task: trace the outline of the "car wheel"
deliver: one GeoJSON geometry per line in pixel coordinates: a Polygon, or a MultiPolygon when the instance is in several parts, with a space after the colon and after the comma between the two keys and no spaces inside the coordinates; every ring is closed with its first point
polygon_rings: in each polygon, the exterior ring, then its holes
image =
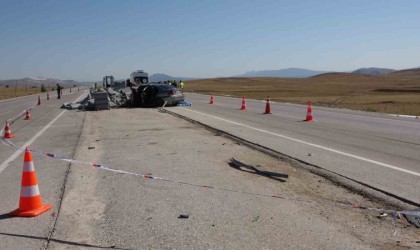
{"type": "Polygon", "coordinates": [[[156,105],[159,106],[163,106],[164,102],[164,100],[160,98],[156,100],[156,105]]]}

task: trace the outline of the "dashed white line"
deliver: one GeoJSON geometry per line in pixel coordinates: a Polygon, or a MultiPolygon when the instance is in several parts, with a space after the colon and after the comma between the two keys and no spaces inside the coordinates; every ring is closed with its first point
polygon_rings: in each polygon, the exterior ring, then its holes
{"type": "Polygon", "coordinates": [[[420,177],[420,173],[412,171],[395,166],[381,162],[369,159],[348,153],[320,145],[293,138],[283,135],[250,126],[236,122],[225,119],[220,117],[214,116],[196,111],[185,108],[181,108],[181,109],[198,114],[204,116],[219,120],[239,126],[243,127],[264,133],[275,136],[285,139],[304,144],[310,146],[329,151],[338,154],[342,155],[363,161],[378,165],[385,167],[403,172],[414,175],[420,177]]]}
{"type": "MultiPolygon", "coordinates": [[[[34,136],[21,147],[22,148],[29,146],[39,137],[57,120],[67,111],[65,110],[60,113],[49,123],[43,128],[34,136]]],[[[1,162],[0,169],[0,173],[5,169],[7,168],[8,164],[17,158],[23,151],[19,150],[18,150],[14,153],[2,163],[1,162]]],[[[74,102],[77,102],[80,98],[81,100],[82,95],[78,97],[74,102]]]]}
{"type": "MultiPolygon", "coordinates": [[[[319,109],[318,110],[316,106],[312,106],[314,110],[315,108],[317,113],[323,112],[328,113],[332,113],[340,115],[348,115],[361,117],[369,119],[384,120],[394,122],[401,122],[405,123],[418,124],[420,125],[420,123],[416,121],[401,120],[395,119],[391,119],[384,117],[376,117],[372,116],[364,115],[349,113],[345,113],[327,110],[323,109],[319,109]]],[[[286,106],[290,108],[302,110],[306,110],[306,108],[303,104],[302,107],[297,107],[298,104],[284,103],[272,102],[270,103],[275,104],[278,106],[286,106]]],[[[257,101],[259,102],[261,100],[249,99],[246,101],[257,101]]],[[[232,99],[232,97],[221,96],[219,97],[228,99],[226,98],[232,99]]],[[[205,95],[194,93],[187,93],[190,94],[205,96],[205,95]]],[[[236,99],[240,99],[239,97],[235,97],[236,99]]],[[[399,115],[400,117],[404,117],[405,116],[399,115]]]]}

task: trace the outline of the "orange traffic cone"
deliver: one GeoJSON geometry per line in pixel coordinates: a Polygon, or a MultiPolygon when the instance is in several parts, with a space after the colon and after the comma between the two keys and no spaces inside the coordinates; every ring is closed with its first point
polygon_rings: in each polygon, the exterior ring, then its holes
{"type": "Polygon", "coordinates": [[[271,108],[270,99],[268,95],[266,104],[265,113],[263,114],[271,114],[271,108]]]}
{"type": "Polygon", "coordinates": [[[21,187],[21,192],[20,197],[19,208],[11,212],[10,215],[14,216],[23,217],[34,217],[39,215],[47,211],[53,207],[48,204],[43,204],[39,189],[36,175],[32,159],[32,155],[27,146],[24,157],[21,187]]]}
{"type": "Polygon", "coordinates": [[[51,99],[50,98],[49,96],[49,92],[47,92],[47,100],[51,99]]]}
{"type": "Polygon", "coordinates": [[[27,109],[26,112],[26,116],[24,120],[31,120],[31,116],[29,112],[29,109],[27,109]]]}
{"type": "Polygon", "coordinates": [[[242,105],[240,110],[246,110],[247,109],[246,106],[246,101],[244,96],[243,95],[242,101],[242,105]]]}
{"type": "Polygon", "coordinates": [[[6,124],[5,125],[3,138],[8,139],[14,138],[14,136],[11,132],[10,127],[8,122],[6,120],[6,124]]]}
{"type": "Polygon", "coordinates": [[[209,104],[214,104],[214,98],[212,93],[211,95],[209,104]]]}
{"type": "Polygon", "coordinates": [[[39,95],[38,97],[38,104],[36,105],[41,105],[41,99],[39,95]]]}
{"type": "Polygon", "coordinates": [[[309,99],[308,104],[307,115],[305,120],[303,121],[313,121],[312,109],[312,105],[310,100],[309,99]]]}

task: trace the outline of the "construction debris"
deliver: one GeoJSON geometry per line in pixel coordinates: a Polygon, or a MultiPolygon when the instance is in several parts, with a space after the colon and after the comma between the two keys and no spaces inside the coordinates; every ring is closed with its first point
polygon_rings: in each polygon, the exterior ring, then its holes
{"type": "Polygon", "coordinates": [[[170,106],[191,106],[191,103],[185,100],[182,90],[175,81],[149,83],[148,73],[141,70],[137,70],[130,74],[130,79],[125,80],[115,81],[113,75],[103,77],[103,82],[102,86],[98,86],[95,82],[95,87],[91,89],[89,94],[82,102],[74,103],[64,103],[61,108],[84,110],[98,110],[125,107],[161,107],[166,105],[170,106]]]}
{"type": "Polygon", "coordinates": [[[125,87],[119,89],[115,88],[108,88],[104,91],[97,91],[91,90],[89,94],[82,101],[74,103],[63,103],[61,108],[71,110],[97,110],[108,109],[113,108],[126,107],[130,106],[131,102],[131,88],[125,87]]]}
{"type": "Polygon", "coordinates": [[[109,95],[105,92],[94,92],[92,93],[94,100],[94,109],[97,110],[110,109],[110,102],[108,96],[109,95]]]}
{"type": "Polygon", "coordinates": [[[377,217],[377,218],[381,219],[379,218],[383,218],[387,216],[388,216],[388,214],[383,212],[381,212],[377,217]]]}
{"type": "Polygon", "coordinates": [[[281,181],[285,181],[281,179],[278,178],[288,178],[288,175],[286,174],[272,172],[268,171],[260,170],[254,166],[245,164],[233,158],[231,158],[229,164],[230,166],[240,170],[249,172],[260,175],[266,176],[281,181]]]}
{"type": "Polygon", "coordinates": [[[82,101],[74,103],[63,103],[61,107],[61,108],[71,110],[93,110],[94,108],[94,100],[90,93],[82,100],[82,101]]]}
{"type": "Polygon", "coordinates": [[[416,209],[409,211],[414,213],[410,214],[404,214],[404,216],[407,220],[410,223],[418,228],[420,228],[420,209],[416,209]]]}
{"type": "Polygon", "coordinates": [[[178,102],[177,106],[192,106],[192,103],[186,100],[178,102]]]}
{"type": "Polygon", "coordinates": [[[66,103],[62,104],[61,108],[72,110],[100,110],[113,108],[132,107],[143,107],[162,106],[166,101],[166,105],[191,106],[191,102],[184,100],[184,97],[180,90],[172,86],[160,84],[149,84],[138,86],[133,86],[127,87],[123,84],[118,82],[113,82],[112,86],[97,90],[92,88],[90,92],[83,101],[74,103],[66,103]]]}
{"type": "Polygon", "coordinates": [[[108,88],[107,91],[110,102],[111,107],[121,107],[130,106],[131,102],[131,99],[132,91],[129,87],[120,86],[119,84],[120,88],[116,88],[118,87],[116,86],[113,88],[108,88]]]}
{"type": "Polygon", "coordinates": [[[254,222],[255,222],[259,220],[260,216],[258,216],[254,217],[255,218],[251,221],[254,222]]]}
{"type": "Polygon", "coordinates": [[[189,218],[189,214],[181,214],[177,217],[181,219],[185,219],[189,218]]]}

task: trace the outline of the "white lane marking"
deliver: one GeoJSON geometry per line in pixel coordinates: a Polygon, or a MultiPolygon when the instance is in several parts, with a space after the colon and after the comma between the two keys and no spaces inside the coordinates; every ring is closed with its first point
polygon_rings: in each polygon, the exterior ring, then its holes
{"type": "MultiPolygon", "coordinates": [[[[319,109],[315,109],[318,107],[316,106],[312,106],[316,111],[318,113],[320,112],[331,113],[345,116],[348,115],[361,117],[371,119],[383,120],[397,122],[403,122],[407,123],[420,124],[419,122],[413,121],[402,120],[385,118],[386,117],[377,117],[366,115],[355,114],[349,113],[337,112],[341,109],[337,109],[333,111],[319,109]]],[[[284,105],[289,107],[290,108],[302,110],[302,109],[306,109],[306,107],[297,107],[292,105],[298,105],[296,104],[278,104],[280,105],[284,105]]],[[[399,115],[400,117],[404,117],[403,115],[399,115]]],[[[354,110],[349,110],[352,111],[356,111],[354,110]]],[[[391,114],[387,114],[385,115],[389,115],[391,114]]]]}
{"type": "Polygon", "coordinates": [[[198,114],[223,121],[229,123],[247,128],[278,137],[307,145],[329,151],[335,153],[353,158],[360,160],[378,165],[392,169],[411,174],[420,177],[420,173],[401,168],[388,164],[373,160],[362,157],[341,151],[330,148],[312,143],[297,139],[271,132],[266,130],[260,129],[243,124],[232,121],[222,118],[203,113],[184,108],[181,109],[198,114]]]}
{"type": "MultiPolygon", "coordinates": [[[[24,148],[31,145],[38,137],[42,135],[45,130],[49,128],[57,119],[63,115],[66,110],[64,110],[48,124],[42,129],[33,137],[22,146],[22,148],[24,148]]],[[[23,151],[19,150],[18,150],[13,154],[0,165],[0,173],[7,167],[9,163],[16,159],[23,151]]]]}
{"type": "MultiPolygon", "coordinates": [[[[59,114],[49,123],[42,129],[33,137],[22,146],[21,148],[24,148],[31,145],[36,139],[40,136],[59,118],[67,111],[65,110],[64,110],[59,114]]],[[[0,165],[0,173],[7,167],[9,163],[15,160],[23,151],[22,150],[18,150],[14,153],[0,165]]],[[[78,97],[74,102],[77,102],[80,98],[81,100],[82,95],[78,97]]]]}
{"type": "MultiPolygon", "coordinates": [[[[317,113],[322,112],[330,113],[347,116],[348,115],[361,117],[371,119],[383,120],[397,122],[402,122],[416,124],[420,124],[419,122],[413,121],[402,120],[385,118],[386,117],[376,117],[367,115],[363,115],[348,113],[339,112],[340,110],[341,109],[337,109],[333,111],[325,110],[321,109],[317,109],[317,106],[313,106],[313,110],[315,108],[317,113]]],[[[272,102],[274,105],[274,103],[279,106],[285,106],[290,108],[302,110],[306,110],[307,108],[306,106],[302,105],[302,107],[298,107],[296,106],[300,104],[282,103],[272,102]]],[[[235,98],[236,99],[240,99],[239,97],[235,97],[217,96],[219,97],[227,99],[231,99],[235,98]]],[[[194,93],[187,93],[197,95],[206,96],[206,95],[194,93]]],[[[247,101],[258,101],[260,100],[251,99],[247,99],[247,101]]],[[[351,111],[357,111],[355,110],[348,110],[351,111]]]]}
{"type": "Polygon", "coordinates": [[[12,112],[13,111],[9,111],[7,112],[1,113],[0,116],[3,115],[7,114],[12,112]]]}

